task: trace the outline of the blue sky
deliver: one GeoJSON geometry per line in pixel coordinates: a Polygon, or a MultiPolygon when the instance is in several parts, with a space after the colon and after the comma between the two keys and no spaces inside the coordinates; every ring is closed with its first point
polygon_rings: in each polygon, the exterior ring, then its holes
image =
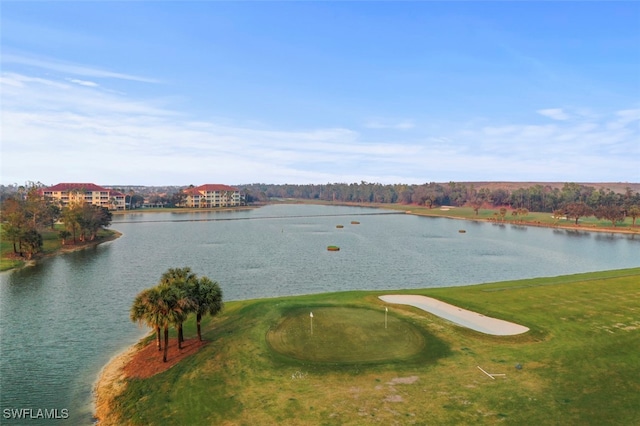
{"type": "Polygon", "coordinates": [[[640,182],[640,2],[166,2],[1,2],[1,14],[2,184],[77,182],[150,185],[361,182],[406,183],[478,181],[640,182]]]}

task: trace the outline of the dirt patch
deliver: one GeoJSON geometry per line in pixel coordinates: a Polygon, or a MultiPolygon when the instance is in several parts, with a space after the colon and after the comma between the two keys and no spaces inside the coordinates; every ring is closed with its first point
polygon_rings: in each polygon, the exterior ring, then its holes
{"type": "Polygon", "coordinates": [[[167,370],[185,358],[195,353],[202,347],[208,343],[206,340],[201,342],[196,339],[186,339],[182,345],[182,349],[178,349],[177,341],[171,339],[168,350],[167,362],[162,361],[163,351],[158,351],[155,340],[153,341],[137,352],[125,366],[124,371],[125,376],[129,378],[148,378],[167,370]]]}
{"type": "Polygon", "coordinates": [[[400,377],[392,379],[388,384],[390,385],[403,384],[412,384],[416,382],[419,378],[418,376],[410,376],[408,377],[400,378],[400,377]]]}
{"type": "Polygon", "coordinates": [[[389,402],[403,402],[403,400],[402,396],[398,395],[388,395],[384,400],[384,401],[389,402]]]}

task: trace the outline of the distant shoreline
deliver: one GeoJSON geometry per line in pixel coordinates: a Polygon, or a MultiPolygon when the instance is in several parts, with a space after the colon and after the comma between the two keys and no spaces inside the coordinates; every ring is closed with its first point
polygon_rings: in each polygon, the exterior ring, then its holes
{"type": "Polygon", "coordinates": [[[161,208],[139,208],[128,210],[116,210],[110,212],[114,215],[134,214],[147,213],[180,213],[211,212],[246,210],[254,209],[263,205],[264,204],[258,205],[236,206],[205,208],[173,207],[161,208]]]}
{"type": "MultiPolygon", "coordinates": [[[[598,226],[589,224],[557,223],[546,223],[539,221],[530,221],[514,222],[510,220],[501,221],[497,221],[492,218],[457,216],[451,213],[456,211],[465,209],[465,207],[452,207],[441,210],[442,206],[429,209],[425,207],[408,204],[397,204],[334,202],[329,202],[300,199],[292,199],[289,201],[282,202],[282,204],[314,204],[334,206],[377,208],[398,211],[404,211],[404,213],[419,216],[444,218],[468,221],[489,223],[499,225],[528,226],[576,231],[590,232],[609,233],[632,235],[640,235],[640,225],[636,224],[636,226],[627,228],[610,226],[598,226]],[[441,214],[442,211],[446,211],[446,214],[441,214]]],[[[485,210],[497,210],[495,209],[482,209],[485,210]]],[[[531,212],[532,215],[537,212],[531,212]]]]}
{"type": "Polygon", "coordinates": [[[69,245],[62,246],[50,252],[37,254],[34,259],[24,259],[22,264],[4,270],[1,272],[8,272],[36,265],[38,261],[67,253],[69,253],[86,249],[111,241],[115,240],[124,234],[114,229],[109,229],[110,235],[99,237],[92,241],[86,241],[79,244],[69,245]]]}
{"type": "Polygon", "coordinates": [[[585,225],[565,224],[550,224],[538,222],[525,221],[516,223],[512,222],[496,222],[496,221],[483,218],[470,218],[448,215],[431,214],[420,212],[414,212],[408,211],[407,214],[429,217],[438,217],[461,220],[488,223],[499,225],[526,226],[545,228],[558,229],[587,232],[612,233],[632,235],[640,235],[640,225],[633,228],[607,227],[601,227],[585,225]]]}

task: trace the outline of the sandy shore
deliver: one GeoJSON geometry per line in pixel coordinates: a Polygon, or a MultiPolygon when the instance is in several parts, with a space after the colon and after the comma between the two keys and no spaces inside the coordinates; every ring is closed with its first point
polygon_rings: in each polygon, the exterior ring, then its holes
{"type": "Polygon", "coordinates": [[[140,349],[137,344],[128,348],[123,352],[112,358],[109,362],[102,370],[94,386],[94,416],[98,421],[101,426],[120,425],[119,419],[114,417],[113,403],[115,398],[124,390],[126,375],[124,369],[134,356],[140,349]]]}
{"type": "Polygon", "coordinates": [[[416,295],[387,295],[378,297],[382,300],[389,303],[410,305],[426,311],[460,325],[486,334],[497,335],[515,335],[527,332],[529,328],[517,324],[494,318],[485,316],[481,314],[454,306],[429,297],[416,295]]]}

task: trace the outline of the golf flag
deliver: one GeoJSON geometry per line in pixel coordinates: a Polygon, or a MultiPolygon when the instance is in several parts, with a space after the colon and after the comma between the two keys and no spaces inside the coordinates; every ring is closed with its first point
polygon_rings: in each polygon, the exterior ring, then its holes
{"type": "Polygon", "coordinates": [[[313,318],[313,314],[314,313],[310,312],[310,317],[313,318]]]}

